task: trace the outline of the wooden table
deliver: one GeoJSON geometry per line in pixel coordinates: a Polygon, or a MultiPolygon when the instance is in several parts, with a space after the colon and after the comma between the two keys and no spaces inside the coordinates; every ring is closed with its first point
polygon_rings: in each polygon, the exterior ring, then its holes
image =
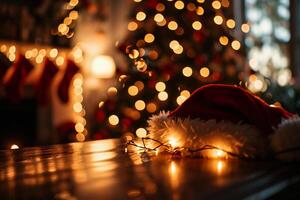
{"type": "MultiPolygon", "coordinates": [[[[256,162],[233,160],[216,160],[183,158],[174,160],[165,155],[159,155],[149,160],[145,155],[141,157],[137,154],[130,156],[124,152],[124,148],[117,139],[79,143],[75,143],[45,147],[38,147],[0,151],[0,199],[84,199],[88,200],[97,199],[223,199],[248,199],[281,198],[288,192],[296,192],[299,196],[300,164],[289,164],[271,161],[265,162],[256,162]]],[[[296,197],[294,193],[291,197],[296,197]]]]}

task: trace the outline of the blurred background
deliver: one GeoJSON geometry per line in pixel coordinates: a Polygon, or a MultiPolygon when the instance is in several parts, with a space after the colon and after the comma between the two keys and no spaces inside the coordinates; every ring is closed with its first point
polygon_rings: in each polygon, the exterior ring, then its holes
{"type": "Polygon", "coordinates": [[[141,137],[146,135],[147,118],[164,110],[172,110],[185,101],[196,88],[209,83],[222,83],[239,85],[258,95],[271,104],[283,107],[294,113],[300,113],[300,26],[300,4],[295,0],[156,0],[0,0],[0,149],[12,148],[101,139],[121,137],[131,138],[136,136],[141,137]]]}

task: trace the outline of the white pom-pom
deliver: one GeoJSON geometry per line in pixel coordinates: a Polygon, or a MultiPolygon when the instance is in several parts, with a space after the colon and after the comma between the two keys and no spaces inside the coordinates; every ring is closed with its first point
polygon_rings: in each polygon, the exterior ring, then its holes
{"type": "Polygon", "coordinates": [[[278,127],[278,128],[275,132],[271,137],[271,145],[275,154],[277,153],[277,159],[278,158],[282,160],[291,161],[296,160],[300,160],[300,151],[295,149],[300,147],[300,119],[299,117],[295,117],[287,120],[284,120],[278,127]],[[282,151],[287,151],[287,152],[278,154],[280,152],[284,152],[282,151]],[[294,149],[293,151],[288,151],[286,150],[292,150],[290,149],[294,149]]]}

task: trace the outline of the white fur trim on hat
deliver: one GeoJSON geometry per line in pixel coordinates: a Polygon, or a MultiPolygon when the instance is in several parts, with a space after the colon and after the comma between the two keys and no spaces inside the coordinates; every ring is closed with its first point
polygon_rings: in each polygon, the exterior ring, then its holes
{"type": "Polygon", "coordinates": [[[293,117],[293,118],[285,120],[280,124],[275,132],[271,137],[271,145],[275,153],[286,151],[286,153],[281,153],[277,155],[278,158],[284,160],[292,161],[293,160],[300,160],[300,152],[299,150],[289,151],[286,150],[291,150],[294,148],[299,148],[300,146],[300,118],[297,116],[293,117]]]}
{"type": "MultiPolygon", "coordinates": [[[[168,112],[162,112],[158,115],[152,116],[148,121],[148,125],[149,137],[160,141],[167,144],[171,139],[176,140],[176,147],[188,147],[194,149],[198,149],[206,145],[211,145],[244,157],[248,157],[263,158],[270,154],[269,138],[263,136],[258,129],[251,125],[239,123],[233,123],[229,121],[225,121],[207,120],[205,121],[198,118],[194,119],[188,119],[172,118],[168,117],[168,112]]],[[[211,153],[204,152],[200,154],[205,157],[213,157],[211,153]]]]}

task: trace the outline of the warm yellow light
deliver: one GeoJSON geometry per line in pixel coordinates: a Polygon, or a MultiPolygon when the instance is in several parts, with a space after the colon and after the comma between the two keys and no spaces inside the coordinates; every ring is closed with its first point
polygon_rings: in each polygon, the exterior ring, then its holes
{"type": "Polygon", "coordinates": [[[72,10],[69,14],[69,18],[73,19],[71,20],[76,20],[78,17],[79,16],[78,11],[73,10],[73,12],[72,10]]]}
{"type": "Polygon", "coordinates": [[[137,23],[132,21],[133,22],[129,22],[127,27],[129,31],[134,31],[138,28],[138,24],[137,23]]]}
{"type": "Polygon", "coordinates": [[[36,57],[38,53],[38,50],[35,48],[34,48],[30,51],[32,51],[32,57],[36,57]]]}
{"type": "Polygon", "coordinates": [[[44,49],[40,49],[39,51],[39,55],[43,57],[46,56],[47,51],[44,49]]]}
{"type": "Polygon", "coordinates": [[[30,59],[32,56],[32,52],[29,50],[25,52],[25,57],[26,59],[30,59]]]}
{"type": "Polygon", "coordinates": [[[75,130],[79,133],[83,132],[84,130],[84,125],[81,123],[76,123],[75,126],[75,130]]]}
{"type": "Polygon", "coordinates": [[[224,158],[226,155],[227,154],[223,151],[218,149],[214,149],[216,150],[213,150],[213,156],[216,158],[224,158]]]}
{"type": "Polygon", "coordinates": [[[77,133],[76,136],[76,140],[80,142],[86,141],[85,140],[85,135],[82,133],[77,133]]]}
{"type": "Polygon", "coordinates": [[[63,65],[65,61],[64,57],[60,56],[56,58],[55,62],[58,66],[62,66],[63,65]]]}
{"type": "Polygon", "coordinates": [[[138,93],[138,88],[135,86],[130,86],[128,89],[128,94],[131,96],[136,96],[138,93]]]}
{"type": "Polygon", "coordinates": [[[218,15],[214,17],[214,21],[217,25],[221,25],[223,22],[223,18],[220,16],[218,15]]]}
{"type": "Polygon", "coordinates": [[[160,13],[157,13],[154,17],[154,21],[160,23],[158,22],[162,22],[164,20],[164,16],[160,13]]]}
{"type": "Polygon", "coordinates": [[[131,59],[135,59],[139,57],[139,51],[136,49],[134,49],[128,54],[131,59]]]}
{"type": "Polygon", "coordinates": [[[58,54],[58,50],[56,48],[52,48],[54,49],[51,49],[49,54],[51,58],[55,58],[58,54]]]}
{"type": "Polygon", "coordinates": [[[188,90],[185,90],[181,91],[180,95],[185,97],[188,98],[190,97],[190,92],[188,90]]]}
{"type": "Polygon", "coordinates": [[[39,64],[43,62],[43,56],[39,55],[38,55],[35,60],[37,61],[35,62],[39,64]]]}
{"type": "Polygon", "coordinates": [[[12,146],[9,148],[14,150],[15,149],[19,149],[19,146],[15,144],[12,144],[14,145],[10,145],[12,146]]]}
{"type": "Polygon", "coordinates": [[[166,19],[163,19],[161,22],[157,22],[157,25],[160,26],[165,26],[167,22],[166,19]]]}
{"type": "Polygon", "coordinates": [[[235,50],[239,50],[241,46],[240,42],[236,40],[234,40],[231,44],[232,48],[235,50]]]}
{"type": "Polygon", "coordinates": [[[15,61],[16,57],[15,54],[9,54],[8,58],[11,62],[15,61]]]}
{"type": "Polygon", "coordinates": [[[204,3],[206,1],[204,0],[197,0],[198,3],[204,3]]]}
{"type": "Polygon", "coordinates": [[[139,100],[135,102],[135,108],[140,111],[145,109],[146,106],[144,101],[143,100],[139,100]]]}
{"type": "Polygon", "coordinates": [[[158,3],[156,6],[156,10],[160,12],[163,12],[165,9],[165,7],[163,3],[158,3]]]}
{"type": "Polygon", "coordinates": [[[16,48],[13,44],[12,46],[10,46],[8,51],[10,54],[14,54],[16,52],[16,48]]]}
{"type": "Polygon", "coordinates": [[[180,10],[184,8],[184,2],[179,0],[177,1],[176,1],[174,5],[176,9],[179,9],[180,10]]]}
{"type": "Polygon", "coordinates": [[[141,138],[146,137],[147,136],[147,132],[145,128],[138,128],[136,131],[136,135],[141,138]]]}
{"type": "Polygon", "coordinates": [[[169,47],[174,50],[175,49],[179,47],[180,45],[178,41],[177,40],[173,40],[169,43],[169,47]]]}
{"type": "Polygon", "coordinates": [[[242,24],[241,28],[242,32],[247,33],[250,31],[250,26],[247,24],[242,24]]]}
{"type": "Polygon", "coordinates": [[[70,17],[66,17],[63,22],[64,24],[69,25],[72,23],[72,19],[70,17]]]}
{"type": "Polygon", "coordinates": [[[74,112],[79,113],[82,111],[82,104],[78,102],[77,102],[73,104],[73,108],[74,112]]]}
{"type": "Polygon", "coordinates": [[[107,90],[107,92],[108,96],[112,97],[116,96],[118,91],[116,87],[109,87],[107,90]]]}
{"type": "Polygon", "coordinates": [[[208,68],[206,67],[202,67],[200,70],[200,75],[205,78],[209,76],[210,74],[210,72],[208,68]]]}
{"type": "Polygon", "coordinates": [[[171,136],[168,140],[169,145],[170,144],[172,148],[174,148],[178,146],[178,142],[177,138],[176,138],[172,136],[172,138],[171,136]]]}
{"type": "Polygon", "coordinates": [[[5,52],[7,50],[7,46],[5,45],[1,45],[0,50],[1,52],[5,52]]]}
{"type": "Polygon", "coordinates": [[[177,48],[173,49],[173,50],[175,54],[179,54],[183,53],[183,48],[180,44],[177,48]]]}
{"type": "Polygon", "coordinates": [[[177,22],[173,21],[170,21],[168,24],[168,28],[171,30],[175,30],[179,27],[178,26],[177,22]]]}
{"type": "Polygon", "coordinates": [[[221,36],[219,39],[220,44],[225,46],[226,45],[228,44],[229,40],[227,36],[221,36]]]}
{"type": "Polygon", "coordinates": [[[166,86],[164,82],[157,82],[155,86],[155,89],[159,92],[164,91],[166,88],[166,86]]]}
{"type": "Polygon", "coordinates": [[[65,24],[61,24],[58,26],[58,30],[60,33],[64,33],[68,31],[69,29],[69,27],[65,24]]]}
{"type": "Polygon", "coordinates": [[[198,5],[196,12],[197,15],[203,15],[204,14],[204,10],[203,7],[199,6],[198,5]]]}
{"type": "Polygon", "coordinates": [[[191,67],[187,66],[183,68],[182,72],[184,76],[188,77],[192,76],[193,71],[191,67]]]}
{"type": "Polygon", "coordinates": [[[232,19],[228,19],[226,22],[227,27],[233,29],[234,28],[236,24],[234,20],[232,19]]]}
{"type": "Polygon", "coordinates": [[[215,9],[220,9],[221,7],[221,3],[218,1],[216,0],[212,2],[212,7],[215,9]]]}
{"type": "Polygon", "coordinates": [[[103,55],[99,56],[96,56],[93,60],[91,64],[91,72],[95,77],[104,79],[111,78],[114,76],[116,69],[115,63],[112,57],[103,55]]]}
{"type": "Polygon", "coordinates": [[[112,115],[110,116],[109,116],[108,120],[110,124],[114,126],[118,125],[119,121],[119,119],[117,115],[112,115]]]}
{"type": "Polygon", "coordinates": [[[166,101],[168,98],[168,93],[164,91],[160,92],[158,94],[158,99],[161,101],[166,101]]]}
{"type": "Polygon", "coordinates": [[[148,66],[147,65],[145,61],[143,60],[145,59],[140,58],[142,59],[137,60],[135,63],[137,70],[141,72],[145,72],[146,71],[148,66]]]}
{"type": "Polygon", "coordinates": [[[78,4],[79,0],[70,0],[69,5],[73,7],[74,7],[78,4]]]}
{"type": "Polygon", "coordinates": [[[151,102],[152,103],[148,103],[146,108],[149,113],[154,113],[157,109],[157,108],[156,104],[151,102]]]}
{"type": "Polygon", "coordinates": [[[150,43],[152,43],[155,39],[154,35],[150,33],[147,33],[144,38],[145,42],[150,43]]]}
{"type": "Polygon", "coordinates": [[[181,95],[177,97],[176,101],[178,105],[181,105],[187,98],[183,96],[182,97],[181,95]]]}
{"type": "Polygon", "coordinates": [[[194,21],[192,24],[193,29],[198,30],[200,30],[202,27],[202,23],[198,21],[194,21]]]}
{"type": "Polygon", "coordinates": [[[102,108],[103,104],[104,106],[104,101],[100,101],[98,105],[98,108],[102,108]]]}
{"type": "Polygon", "coordinates": [[[147,15],[143,12],[141,11],[136,14],[136,18],[138,21],[142,21],[145,20],[146,16],[147,15]]]}

